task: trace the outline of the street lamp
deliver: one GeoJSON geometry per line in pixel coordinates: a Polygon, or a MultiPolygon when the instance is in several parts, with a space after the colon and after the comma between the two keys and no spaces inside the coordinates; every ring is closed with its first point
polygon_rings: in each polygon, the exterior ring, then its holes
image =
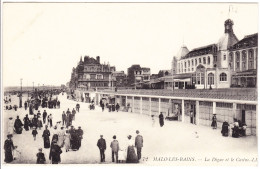
{"type": "Polygon", "coordinates": [[[21,90],[19,100],[20,101],[19,104],[20,109],[22,106],[22,81],[23,79],[22,78],[20,79],[21,83],[21,90]]]}

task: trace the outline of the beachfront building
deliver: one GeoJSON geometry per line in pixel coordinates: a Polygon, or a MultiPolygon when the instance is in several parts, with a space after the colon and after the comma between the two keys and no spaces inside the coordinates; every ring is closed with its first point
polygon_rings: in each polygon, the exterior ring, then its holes
{"type": "Polygon", "coordinates": [[[190,51],[183,45],[177,55],[173,57],[172,64],[172,68],[173,76],[170,76],[159,79],[167,84],[166,88],[182,89],[191,88],[202,89],[219,88],[242,87],[256,87],[256,74],[257,52],[257,41],[258,39],[257,34],[247,36],[240,41],[238,39],[233,31],[233,27],[234,23],[231,19],[227,19],[224,23],[224,33],[216,44],[212,44],[196,48],[190,51]]]}

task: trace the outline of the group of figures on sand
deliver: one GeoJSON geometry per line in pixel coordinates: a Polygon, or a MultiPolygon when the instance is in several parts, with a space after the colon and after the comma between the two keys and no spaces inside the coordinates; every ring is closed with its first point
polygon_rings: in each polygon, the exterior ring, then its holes
{"type": "MultiPolygon", "coordinates": [[[[138,129],[136,132],[137,136],[135,137],[135,141],[133,140],[131,135],[128,135],[127,138],[128,139],[126,148],[121,148],[124,146],[119,146],[119,143],[117,139],[116,141],[116,137],[114,134],[113,139],[113,140],[110,145],[112,153],[112,162],[121,163],[125,163],[123,162],[130,163],[138,163],[141,158],[141,153],[143,145],[143,137],[140,135],[138,129]],[[137,155],[136,153],[137,151],[137,155]]],[[[97,145],[99,149],[100,153],[100,160],[101,162],[105,162],[105,158],[106,142],[102,135],[100,135],[100,139],[98,140],[97,145]]]]}

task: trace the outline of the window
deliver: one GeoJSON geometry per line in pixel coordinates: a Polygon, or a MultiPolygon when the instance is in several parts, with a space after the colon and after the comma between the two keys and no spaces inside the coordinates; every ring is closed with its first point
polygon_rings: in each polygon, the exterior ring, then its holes
{"type": "Polygon", "coordinates": [[[225,73],[221,73],[220,76],[220,81],[227,81],[227,74],[225,73]]]}
{"type": "Polygon", "coordinates": [[[245,61],[246,59],[246,53],[245,49],[242,53],[242,60],[245,61]]]}
{"type": "Polygon", "coordinates": [[[208,76],[208,85],[214,85],[214,74],[213,73],[209,73],[208,76]]]}
{"type": "Polygon", "coordinates": [[[208,55],[208,64],[210,64],[210,57],[208,55]]]}
{"type": "Polygon", "coordinates": [[[201,58],[199,58],[199,63],[201,63],[201,58]]]}
{"type": "Polygon", "coordinates": [[[233,53],[230,53],[229,56],[229,61],[232,62],[233,62],[233,53]]]}
{"type": "Polygon", "coordinates": [[[236,52],[236,68],[239,69],[240,67],[240,53],[238,52],[236,52]]]}
{"type": "Polygon", "coordinates": [[[226,55],[224,55],[223,58],[223,60],[226,60],[226,55]]]}
{"type": "Polygon", "coordinates": [[[253,55],[253,51],[251,49],[249,52],[249,59],[252,59],[253,55]]]}
{"type": "Polygon", "coordinates": [[[103,79],[103,75],[101,74],[97,74],[96,77],[96,79],[103,79]]]}
{"type": "Polygon", "coordinates": [[[188,62],[188,67],[190,67],[190,59],[188,62]]]}
{"type": "Polygon", "coordinates": [[[207,58],[203,57],[203,64],[206,64],[206,59],[207,58]]]}
{"type": "Polygon", "coordinates": [[[90,79],[96,79],[96,75],[94,74],[90,74],[90,79]]]}
{"type": "Polygon", "coordinates": [[[214,62],[217,62],[217,56],[214,56],[214,62]]]}
{"type": "Polygon", "coordinates": [[[195,59],[195,66],[197,66],[197,59],[195,59]]]}
{"type": "Polygon", "coordinates": [[[194,61],[192,59],[192,66],[194,66],[194,61]]]}
{"type": "Polygon", "coordinates": [[[244,61],[242,64],[243,68],[247,67],[246,66],[246,63],[244,61]]]}
{"type": "Polygon", "coordinates": [[[253,61],[250,61],[250,68],[253,68],[253,61]]]}
{"type": "Polygon", "coordinates": [[[186,69],[186,62],[184,62],[184,66],[186,69]]]}

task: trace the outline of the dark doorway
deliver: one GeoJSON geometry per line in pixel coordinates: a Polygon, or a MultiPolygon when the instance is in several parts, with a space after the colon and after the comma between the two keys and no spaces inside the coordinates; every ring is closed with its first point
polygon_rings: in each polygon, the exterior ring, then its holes
{"type": "Polygon", "coordinates": [[[245,110],[242,110],[242,123],[245,123],[245,110]]]}

